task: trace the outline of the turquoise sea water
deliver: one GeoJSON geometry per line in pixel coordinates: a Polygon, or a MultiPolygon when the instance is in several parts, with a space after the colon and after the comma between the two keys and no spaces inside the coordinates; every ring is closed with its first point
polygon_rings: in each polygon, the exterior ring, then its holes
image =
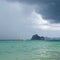
{"type": "Polygon", "coordinates": [[[60,60],[60,41],[0,41],[0,60],[60,60]]]}

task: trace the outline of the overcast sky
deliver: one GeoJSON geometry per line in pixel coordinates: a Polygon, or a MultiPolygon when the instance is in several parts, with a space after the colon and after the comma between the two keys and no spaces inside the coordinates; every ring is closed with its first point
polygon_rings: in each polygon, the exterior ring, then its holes
{"type": "Polygon", "coordinates": [[[34,34],[37,34],[41,36],[45,36],[46,38],[46,36],[51,37],[60,37],[60,0],[0,0],[0,39],[13,39],[28,38],[32,38],[30,37],[34,34]]]}

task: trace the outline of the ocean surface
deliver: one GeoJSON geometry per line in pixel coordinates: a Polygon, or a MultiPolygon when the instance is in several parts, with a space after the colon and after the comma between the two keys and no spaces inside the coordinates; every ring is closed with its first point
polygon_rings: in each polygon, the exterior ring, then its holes
{"type": "Polygon", "coordinates": [[[36,41],[38,40],[34,41],[29,41],[25,40],[27,41],[0,41],[0,60],[60,60],[60,41],[36,41]]]}

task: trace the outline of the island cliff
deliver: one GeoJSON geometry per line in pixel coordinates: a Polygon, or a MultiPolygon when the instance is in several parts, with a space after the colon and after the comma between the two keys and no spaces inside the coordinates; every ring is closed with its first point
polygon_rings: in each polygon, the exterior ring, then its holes
{"type": "Polygon", "coordinates": [[[41,38],[38,34],[36,34],[32,36],[31,40],[44,40],[44,39],[43,35],[41,38]]]}

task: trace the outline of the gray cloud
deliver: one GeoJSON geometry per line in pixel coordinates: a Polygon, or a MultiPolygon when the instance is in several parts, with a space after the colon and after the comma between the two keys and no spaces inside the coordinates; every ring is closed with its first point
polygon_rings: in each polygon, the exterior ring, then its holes
{"type": "Polygon", "coordinates": [[[34,13],[34,8],[36,10],[35,13],[37,12],[38,14],[39,12],[38,16],[40,14],[44,16],[42,17],[50,21],[49,19],[51,19],[51,21],[59,22],[59,17],[58,17],[60,13],[59,12],[59,2],[58,4],[59,0],[52,0],[54,1],[50,0],[11,0],[7,2],[6,0],[0,0],[0,39],[12,39],[25,38],[29,38],[34,34],[38,34],[43,36],[58,37],[60,36],[60,30],[56,31],[55,28],[52,32],[52,30],[48,31],[50,30],[44,30],[36,28],[34,28],[35,26],[39,27],[41,26],[37,23],[40,22],[37,20],[41,20],[37,17],[37,14],[31,14],[34,13]],[[34,23],[35,21],[36,23],[37,24],[34,23]],[[55,9],[56,8],[58,9],[55,9]]]}
{"type": "Polygon", "coordinates": [[[0,39],[17,39],[25,37],[28,37],[29,38],[31,34],[33,34],[33,30],[31,29],[34,29],[30,26],[32,26],[31,20],[28,20],[28,18],[31,13],[31,12],[33,9],[32,8],[34,7],[27,6],[17,3],[13,3],[4,1],[0,1],[0,39]],[[31,31],[32,33],[30,33],[31,31]],[[26,23],[26,21],[27,21],[27,22],[26,23]]]}
{"type": "Polygon", "coordinates": [[[29,4],[36,5],[37,5],[36,12],[42,15],[44,19],[50,20],[52,22],[56,23],[60,23],[60,0],[9,0],[7,1],[11,1],[15,2],[15,1],[29,4]]]}

